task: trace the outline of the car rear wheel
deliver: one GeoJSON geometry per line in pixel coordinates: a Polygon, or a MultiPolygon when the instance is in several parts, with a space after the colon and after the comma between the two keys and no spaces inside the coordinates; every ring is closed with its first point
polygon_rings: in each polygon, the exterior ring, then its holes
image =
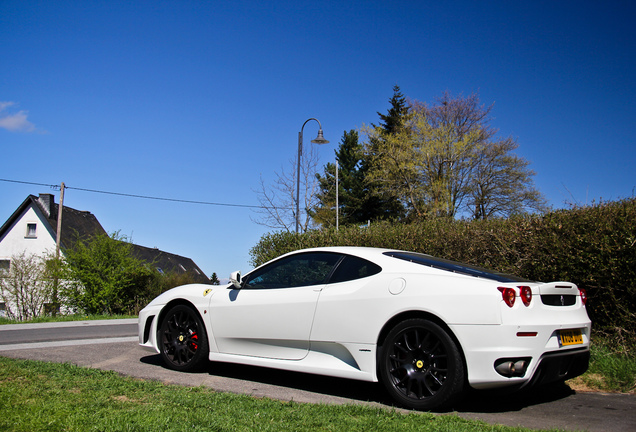
{"type": "Polygon", "coordinates": [[[200,366],[209,354],[207,335],[203,324],[197,312],[187,305],[177,305],[169,310],[163,318],[159,332],[160,350],[162,358],[169,368],[180,371],[190,371],[200,366]]]}
{"type": "Polygon", "coordinates": [[[380,378],[391,397],[401,405],[412,409],[423,410],[443,409],[449,407],[461,397],[464,387],[465,373],[461,355],[455,343],[445,330],[433,322],[419,318],[402,321],[390,331],[380,349],[379,368],[380,378]]]}

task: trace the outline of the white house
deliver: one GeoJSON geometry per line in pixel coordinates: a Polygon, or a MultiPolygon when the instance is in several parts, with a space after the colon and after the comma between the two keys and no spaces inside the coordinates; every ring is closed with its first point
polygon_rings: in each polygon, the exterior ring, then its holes
{"type": "MultiPolygon", "coordinates": [[[[0,228],[0,269],[9,269],[11,257],[23,253],[38,255],[55,252],[56,247],[58,206],[54,201],[54,194],[40,194],[40,196],[29,195],[4,224],[0,228]]],[[[61,245],[62,249],[72,246],[78,235],[82,237],[98,234],[105,234],[105,231],[94,215],[86,211],[78,211],[68,207],[63,208],[61,245]]]]}
{"type": "MultiPolygon", "coordinates": [[[[54,202],[54,194],[40,194],[39,196],[29,195],[0,228],[0,269],[10,270],[12,257],[23,253],[40,256],[53,253],[56,251],[57,223],[59,205],[54,202]]],[[[133,244],[132,254],[139,259],[151,264],[161,273],[189,273],[196,282],[209,283],[209,280],[192,259],[165,252],[155,248],[149,248],[133,244]]],[[[106,234],[106,232],[94,215],[87,211],[80,211],[63,205],[60,244],[60,249],[62,256],[66,248],[72,248],[74,243],[79,239],[85,239],[97,234],[106,234]]],[[[4,304],[0,304],[0,316],[3,312],[4,304]]]]}

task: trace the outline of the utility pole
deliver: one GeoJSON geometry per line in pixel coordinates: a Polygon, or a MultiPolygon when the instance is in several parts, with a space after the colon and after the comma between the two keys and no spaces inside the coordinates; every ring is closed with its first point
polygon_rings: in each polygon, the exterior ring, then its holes
{"type": "Polygon", "coordinates": [[[59,307],[58,293],[59,279],[59,263],[61,239],[63,206],[65,185],[63,181],[61,184],[60,202],[58,206],[57,219],[56,246],[54,283],[52,297],[52,315],[55,317],[57,314],[59,307]]]}
{"type": "Polygon", "coordinates": [[[56,259],[59,259],[61,239],[62,223],[62,217],[65,185],[63,181],[61,184],[60,202],[58,208],[57,218],[56,253],[56,259]]]}
{"type": "Polygon", "coordinates": [[[336,187],[336,231],[340,230],[339,229],[339,180],[338,176],[339,170],[339,163],[337,159],[336,160],[336,169],[335,173],[336,187]]]}

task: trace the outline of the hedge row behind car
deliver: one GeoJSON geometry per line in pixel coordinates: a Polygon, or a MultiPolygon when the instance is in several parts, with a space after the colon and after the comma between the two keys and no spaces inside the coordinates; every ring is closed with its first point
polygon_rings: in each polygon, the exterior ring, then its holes
{"type": "Polygon", "coordinates": [[[485,267],[539,281],[568,280],[587,290],[589,298],[587,308],[595,329],[612,334],[624,343],[633,344],[636,336],[636,197],[623,200],[558,210],[543,215],[521,216],[508,219],[477,221],[434,219],[408,224],[383,222],[373,223],[367,229],[353,226],[321,231],[312,231],[302,235],[282,232],[265,235],[251,251],[252,263],[255,267],[286,252],[309,247],[345,245],[383,247],[414,251],[485,267]]]}

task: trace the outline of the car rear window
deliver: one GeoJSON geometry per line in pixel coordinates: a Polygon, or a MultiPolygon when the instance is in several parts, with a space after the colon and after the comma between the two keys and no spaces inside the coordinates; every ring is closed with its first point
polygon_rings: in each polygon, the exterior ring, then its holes
{"type": "Polygon", "coordinates": [[[530,282],[529,280],[512,275],[502,273],[492,270],[435,257],[429,255],[411,252],[402,252],[397,251],[393,252],[386,252],[383,254],[389,256],[407,261],[426,266],[451,272],[466,275],[488,279],[504,283],[511,282],[530,282]]]}

